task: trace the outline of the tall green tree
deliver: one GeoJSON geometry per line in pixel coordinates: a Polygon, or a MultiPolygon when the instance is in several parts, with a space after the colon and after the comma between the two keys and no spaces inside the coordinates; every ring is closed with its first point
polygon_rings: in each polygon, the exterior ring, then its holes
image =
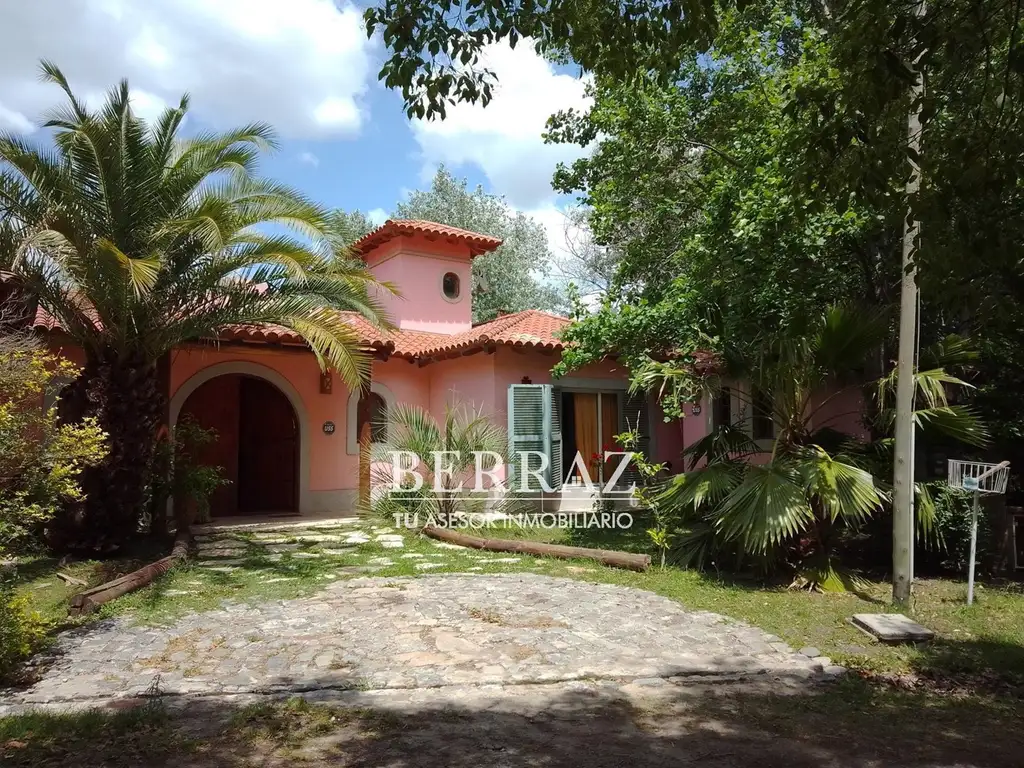
{"type": "MultiPolygon", "coordinates": [[[[871,391],[877,407],[868,409],[891,431],[894,414],[890,405],[896,382],[894,374],[875,381],[865,364],[891,330],[889,320],[879,313],[835,306],[782,333],[765,333],[751,355],[734,358],[704,384],[729,403],[728,414],[709,434],[686,449],[689,470],[670,480],[660,500],[681,530],[675,544],[682,562],[698,567],[726,559],[759,563],[765,570],[790,569],[801,586],[839,592],[852,581],[839,561],[843,548],[891,498],[892,484],[888,481],[892,447],[890,439],[868,443],[837,430],[845,408],[863,392],[871,391]],[[770,453],[757,439],[771,441],[770,453]]],[[[924,431],[948,435],[976,446],[986,443],[987,433],[970,408],[950,403],[946,392],[964,385],[939,365],[968,352],[962,340],[952,338],[924,355],[925,369],[914,376],[920,404],[913,417],[924,431]]],[[[639,382],[667,388],[670,399],[674,392],[690,388],[682,382],[694,376],[691,365],[648,365],[639,372],[639,382]]],[[[923,488],[918,520],[923,533],[930,530],[934,511],[923,488]]]]}
{"type": "Polygon", "coordinates": [[[553,284],[545,281],[550,270],[552,258],[544,226],[522,212],[513,210],[502,197],[486,193],[480,186],[470,191],[466,179],[458,179],[442,166],[437,172],[429,189],[412,192],[409,198],[396,207],[394,218],[428,220],[477,232],[499,238],[503,241],[501,246],[491,253],[476,257],[473,261],[473,321],[480,322],[491,320],[500,313],[534,309],[558,311],[564,309],[564,299],[553,284]]]}
{"type": "Polygon", "coordinates": [[[348,212],[337,208],[331,214],[331,224],[343,242],[347,244],[354,242],[373,230],[375,226],[366,214],[359,210],[348,212]]]}
{"type": "Polygon", "coordinates": [[[296,332],[306,340],[322,367],[336,369],[349,387],[358,387],[369,367],[355,334],[336,310],[356,310],[374,322],[384,321],[370,290],[372,275],[337,258],[337,240],[327,211],[290,188],[256,176],[259,155],[275,145],[271,128],[258,123],[220,134],[202,133],[186,140],[178,134],[188,108],[187,96],[149,125],[132,112],[128,82],[113,87],[100,109],[91,111],[72,90],[59,68],[44,62],[43,77],[63,90],[66,100],[44,124],[53,131],[53,147],[34,147],[15,135],[0,136],[0,258],[86,356],[82,373],[62,394],[63,416],[74,423],[92,417],[109,436],[109,452],[101,464],[83,472],[84,505],[64,517],[57,529],[59,546],[105,550],[120,545],[136,531],[157,429],[166,409],[157,374],[158,364],[176,344],[216,336],[227,326],[275,324],[296,332]]]}
{"type": "Polygon", "coordinates": [[[593,88],[594,105],[587,113],[560,113],[552,119],[549,140],[595,145],[591,154],[556,173],[555,186],[565,193],[583,193],[592,210],[591,223],[597,240],[614,244],[623,254],[616,277],[615,301],[571,331],[577,344],[570,353],[570,365],[586,362],[618,347],[637,357],[661,353],[693,343],[745,346],[767,331],[779,331],[837,301],[858,298],[870,303],[886,303],[897,268],[874,256],[890,236],[873,208],[850,204],[794,176],[803,167],[809,111],[790,104],[794,85],[830,91],[837,87],[821,35],[779,10],[767,19],[764,13],[724,14],[714,47],[705,56],[682,65],[675,85],[665,85],[644,76],[627,83],[598,78],[593,88]]]}

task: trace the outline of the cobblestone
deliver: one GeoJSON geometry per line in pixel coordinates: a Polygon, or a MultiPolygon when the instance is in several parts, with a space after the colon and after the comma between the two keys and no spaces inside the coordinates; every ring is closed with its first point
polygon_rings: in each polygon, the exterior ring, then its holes
{"type": "Polygon", "coordinates": [[[30,688],[0,696],[0,714],[42,704],[91,702],[155,692],[203,696],[276,691],[415,689],[437,686],[480,685],[508,686],[581,680],[614,680],[652,687],[659,680],[758,678],[803,681],[842,674],[841,669],[800,654],[760,630],[713,613],[689,610],[666,598],[637,589],[523,573],[492,575],[426,575],[414,578],[360,578],[328,584],[322,592],[306,598],[253,605],[225,603],[222,609],[188,616],[167,627],[137,626],[126,618],[110,619],[62,634],[38,681],[30,688]]]}

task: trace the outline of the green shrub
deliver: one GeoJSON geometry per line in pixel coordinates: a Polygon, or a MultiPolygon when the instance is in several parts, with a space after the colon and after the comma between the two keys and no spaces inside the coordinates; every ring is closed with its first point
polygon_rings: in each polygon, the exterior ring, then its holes
{"type": "Polygon", "coordinates": [[[148,489],[148,515],[151,520],[151,530],[163,532],[166,528],[165,513],[167,500],[173,496],[179,525],[210,522],[210,499],[217,489],[232,482],[224,477],[224,467],[201,464],[202,450],[216,441],[218,436],[216,430],[202,428],[191,415],[184,415],[177,423],[173,432],[173,440],[162,440],[157,443],[150,469],[150,481],[148,489]]]}
{"type": "Polygon", "coordinates": [[[20,664],[37,650],[41,646],[46,635],[47,626],[45,621],[39,613],[29,609],[27,599],[16,595],[8,586],[0,584],[0,682],[9,680],[20,664]]]}
{"type": "MultiPolygon", "coordinates": [[[[939,564],[943,569],[962,573],[967,573],[970,557],[970,546],[973,494],[969,492],[947,486],[943,483],[934,493],[935,515],[935,528],[940,554],[939,564]]],[[[991,529],[984,505],[979,512],[978,525],[977,557],[979,561],[983,560],[991,550],[991,529]]]]}
{"type": "Polygon", "coordinates": [[[92,418],[75,425],[59,425],[56,406],[46,403],[46,394],[54,392],[59,383],[78,376],[78,370],[70,361],[45,351],[26,338],[15,335],[0,338],[0,553],[28,550],[41,543],[44,526],[61,505],[84,498],[77,479],[81,470],[100,461],[106,453],[105,436],[92,418]]]}

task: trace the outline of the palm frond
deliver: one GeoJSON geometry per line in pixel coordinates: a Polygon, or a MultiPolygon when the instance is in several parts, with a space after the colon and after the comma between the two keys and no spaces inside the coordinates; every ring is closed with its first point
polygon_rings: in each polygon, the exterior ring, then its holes
{"type": "Polygon", "coordinates": [[[838,305],[827,309],[812,341],[814,360],[820,369],[834,376],[861,369],[866,359],[883,345],[887,338],[889,330],[889,318],[881,311],[870,311],[843,305],[838,305]]]}
{"type": "Polygon", "coordinates": [[[914,412],[915,423],[924,433],[935,432],[950,437],[972,446],[983,447],[989,443],[989,432],[975,412],[966,406],[954,405],[919,409],[914,412]]]}
{"type": "Polygon", "coordinates": [[[741,541],[745,552],[763,553],[797,535],[814,521],[814,512],[805,494],[797,472],[782,462],[762,466],[752,465],[748,467],[740,484],[721,504],[717,525],[725,539],[741,541]]]}
{"type": "Polygon", "coordinates": [[[338,263],[338,247],[327,211],[292,188],[254,176],[261,155],[277,146],[272,129],[258,122],[225,132],[204,132],[184,140],[178,135],[190,105],[187,95],[150,125],[133,113],[128,82],[117,83],[94,111],[75,95],[62,71],[50,62],[41,63],[42,77],[62,89],[64,102],[49,114],[54,148],[35,148],[16,136],[0,134],[0,263],[18,268],[27,288],[87,352],[105,346],[156,359],[175,345],[195,338],[211,338],[227,325],[280,325],[302,334],[322,367],[334,367],[348,386],[358,387],[370,369],[359,336],[340,311],[354,312],[385,328],[388,322],[378,296],[383,290],[364,269],[338,263]],[[285,235],[267,233],[267,226],[288,229],[285,235]]]}
{"type": "Polygon", "coordinates": [[[803,479],[807,493],[821,505],[833,522],[840,519],[854,524],[864,522],[880,509],[883,500],[872,474],[866,470],[833,457],[820,447],[813,445],[800,450],[796,468],[803,479]]]}
{"type": "Polygon", "coordinates": [[[711,462],[733,457],[741,457],[761,452],[761,448],[756,444],[739,424],[719,425],[706,435],[685,448],[683,452],[683,457],[689,459],[691,466],[695,466],[703,462],[711,462]]]}
{"type": "Polygon", "coordinates": [[[693,509],[699,516],[705,507],[718,505],[740,484],[746,465],[740,461],[716,461],[706,466],[671,478],[656,497],[656,502],[679,519],[687,519],[687,509],[693,509]]]}

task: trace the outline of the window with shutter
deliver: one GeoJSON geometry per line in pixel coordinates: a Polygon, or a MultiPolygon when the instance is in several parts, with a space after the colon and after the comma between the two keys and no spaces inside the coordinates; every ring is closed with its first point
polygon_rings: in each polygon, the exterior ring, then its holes
{"type": "MultiPolygon", "coordinates": [[[[515,384],[508,387],[508,429],[510,457],[509,484],[511,488],[519,488],[521,474],[524,468],[520,464],[520,453],[530,451],[545,455],[548,460],[548,470],[543,475],[549,487],[556,489],[561,487],[562,457],[562,444],[559,391],[549,384],[515,384]]],[[[542,464],[539,455],[528,456],[528,470],[538,470],[542,464]]],[[[529,491],[540,491],[535,479],[531,478],[528,485],[529,491]]]]}
{"type": "MultiPolygon", "coordinates": [[[[639,439],[636,450],[642,453],[645,457],[650,458],[651,433],[649,399],[647,392],[628,392],[625,397],[622,415],[623,422],[622,427],[623,431],[637,431],[639,439]]],[[[627,487],[635,482],[639,485],[641,481],[641,477],[637,471],[634,462],[630,462],[620,479],[618,485],[627,487]]]]}

